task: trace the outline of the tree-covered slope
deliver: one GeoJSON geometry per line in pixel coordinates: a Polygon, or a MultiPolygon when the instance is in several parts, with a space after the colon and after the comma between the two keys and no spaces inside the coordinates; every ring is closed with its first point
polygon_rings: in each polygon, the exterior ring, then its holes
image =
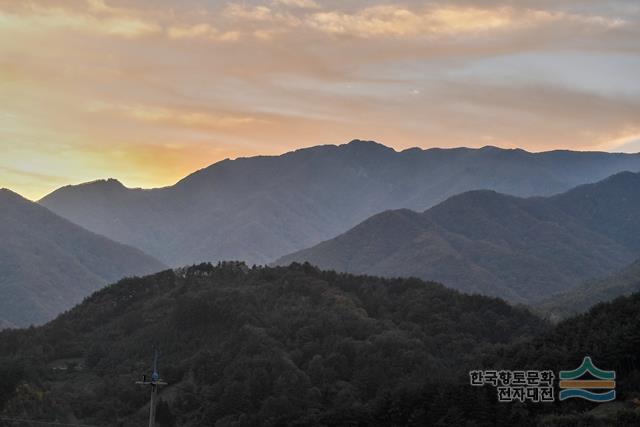
{"type": "Polygon", "coordinates": [[[566,292],[552,296],[540,303],[537,307],[542,313],[553,319],[563,318],[584,312],[597,303],[609,301],[621,296],[629,295],[636,292],[640,292],[640,259],[633,263],[619,272],[608,277],[601,279],[588,281],[566,292]]]}
{"type": "Polygon", "coordinates": [[[565,321],[552,328],[529,313],[493,298],[463,295],[436,284],[412,279],[389,279],[322,272],[308,265],[250,269],[241,264],[229,263],[214,267],[205,264],[137,279],[127,279],[97,292],[77,307],[41,328],[0,332],[0,406],[4,417],[128,427],[144,424],[147,414],[148,389],[133,384],[144,373],[149,373],[153,346],[160,347],[160,374],[170,385],[161,389],[158,419],[159,426],[331,426],[340,425],[377,426],[589,426],[638,426],[640,411],[633,409],[633,399],[640,397],[640,358],[640,294],[597,306],[588,313],[565,321]],[[498,404],[494,388],[469,386],[469,369],[565,370],[574,368],[589,354],[600,368],[617,371],[617,402],[603,405],[572,401],[543,404],[498,404]]]}
{"type": "Polygon", "coordinates": [[[474,191],[455,196],[422,213],[407,210],[387,211],[372,217],[338,237],[279,259],[276,264],[307,261],[322,268],[355,273],[367,273],[385,276],[415,276],[444,283],[448,286],[465,291],[499,296],[516,302],[532,302],[569,289],[588,279],[606,276],[628,264],[640,254],[637,238],[640,233],[640,174],[622,173],[595,184],[581,186],[560,195],[547,198],[537,197],[525,199],[489,191],[474,191]]]}
{"type": "Polygon", "coordinates": [[[79,302],[98,288],[126,276],[148,274],[165,268],[160,262],[135,249],[94,234],[58,216],[38,204],[31,202],[8,190],[0,190],[0,328],[44,323],[79,302]]]}
{"type": "Polygon", "coordinates": [[[459,294],[438,284],[412,279],[387,279],[322,272],[308,265],[273,268],[253,268],[231,263],[215,267],[207,264],[136,279],[127,279],[99,291],[78,306],[46,325],[32,330],[0,332],[0,366],[5,366],[3,383],[16,385],[4,388],[5,416],[62,421],[76,420],[103,426],[135,426],[144,422],[149,391],[133,384],[144,373],[148,373],[154,344],[161,348],[160,373],[170,384],[159,393],[162,401],[159,417],[162,425],[194,426],[211,425],[342,425],[355,422],[360,425],[388,425],[384,417],[442,418],[443,414],[425,414],[421,406],[411,407],[396,415],[388,411],[389,403],[407,394],[421,393],[427,382],[449,383],[460,367],[468,365],[481,350],[540,332],[546,327],[537,317],[497,299],[459,294]],[[68,363],[71,369],[53,370],[68,363]]]}
{"type": "Polygon", "coordinates": [[[488,369],[527,369],[552,370],[557,374],[561,370],[572,370],[579,366],[585,356],[590,356],[598,368],[616,371],[615,383],[616,401],[602,405],[577,399],[547,405],[531,404],[512,407],[511,414],[519,414],[526,419],[537,419],[537,425],[553,427],[576,426],[608,427],[613,426],[640,426],[640,326],[640,293],[635,293],[630,296],[618,298],[608,303],[597,304],[586,313],[566,319],[550,330],[536,337],[489,351],[483,361],[481,366],[488,369]]]}
{"type": "Polygon", "coordinates": [[[474,189],[489,189],[520,196],[549,195],[564,191],[583,183],[594,182],[623,170],[640,171],[640,155],[559,151],[536,153],[487,147],[480,149],[412,149],[399,152],[374,142],[355,141],[339,146],[319,146],[275,156],[262,156],[221,161],[188,176],[173,186],[152,190],[128,189],[115,179],[61,188],[39,201],[45,206],[62,216],[94,232],[139,248],[173,267],[202,261],[240,259],[252,263],[266,263],[286,254],[311,246],[345,231],[372,215],[390,209],[405,208],[422,211],[456,194],[474,189]]]}

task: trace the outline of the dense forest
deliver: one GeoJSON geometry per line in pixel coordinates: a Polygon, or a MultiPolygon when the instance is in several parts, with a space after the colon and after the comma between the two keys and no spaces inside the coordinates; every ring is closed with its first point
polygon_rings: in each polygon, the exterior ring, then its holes
{"type": "Polygon", "coordinates": [[[553,405],[537,405],[531,404],[525,408],[530,414],[539,416],[539,425],[548,426],[636,426],[640,424],[640,292],[630,296],[618,298],[611,302],[597,304],[586,313],[564,320],[551,329],[536,337],[494,349],[484,355],[483,364],[485,368],[510,369],[550,369],[556,372],[577,367],[585,356],[590,356],[600,365],[616,372],[616,402],[601,405],[577,401],[557,402],[553,405]]]}
{"type": "Polygon", "coordinates": [[[307,264],[272,268],[249,268],[240,262],[215,265],[205,264],[135,279],[127,279],[98,292],[45,326],[23,330],[8,330],[0,333],[0,401],[3,416],[110,426],[139,426],[146,420],[148,391],[133,383],[149,372],[154,346],[160,349],[160,374],[170,384],[159,393],[158,421],[161,426],[393,425],[488,426],[539,425],[557,426],[638,425],[640,417],[628,402],[639,395],[640,295],[596,306],[591,312],[552,327],[524,309],[513,307],[496,298],[465,295],[436,284],[414,279],[386,279],[321,271],[307,264]],[[470,387],[468,370],[484,368],[543,369],[574,369],[585,354],[591,354],[602,366],[619,371],[619,406],[603,414],[590,412],[592,406],[569,403],[534,405],[496,403],[495,389],[470,387]]]}

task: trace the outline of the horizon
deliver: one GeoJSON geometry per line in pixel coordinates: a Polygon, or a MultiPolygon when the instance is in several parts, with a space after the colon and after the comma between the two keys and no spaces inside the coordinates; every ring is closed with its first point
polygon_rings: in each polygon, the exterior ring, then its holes
{"type": "Polygon", "coordinates": [[[0,185],[0,190],[7,190],[16,194],[28,200],[36,203],[56,191],[62,188],[111,181],[115,181],[127,189],[136,190],[155,190],[174,186],[183,179],[191,175],[225,161],[232,161],[258,157],[279,157],[299,151],[321,147],[335,147],[337,148],[349,145],[353,143],[372,143],[392,150],[396,153],[400,153],[417,149],[422,151],[439,150],[458,150],[462,149],[471,150],[479,150],[491,148],[507,151],[523,151],[530,154],[541,154],[557,152],[592,153],[640,155],[640,152],[623,152],[592,150],[576,150],[559,148],[548,150],[539,151],[527,150],[519,147],[505,148],[492,145],[487,145],[479,147],[460,146],[454,147],[426,147],[426,148],[415,146],[401,149],[373,140],[353,139],[347,142],[339,144],[325,144],[296,148],[290,150],[285,152],[274,154],[258,154],[251,156],[228,157],[223,159],[219,159],[200,168],[186,172],[185,175],[178,177],[175,181],[165,185],[142,187],[133,185],[129,185],[122,179],[116,176],[107,176],[84,181],[64,183],[43,194],[33,195],[22,193],[13,188],[0,185]]]}
{"type": "Polygon", "coordinates": [[[350,140],[355,134],[366,140],[384,141],[395,149],[497,146],[537,152],[561,149],[579,151],[640,152],[640,57],[636,42],[640,37],[640,7],[633,0],[532,2],[465,0],[387,2],[383,1],[253,0],[234,1],[66,0],[18,2],[0,0],[0,82],[2,86],[0,184],[35,199],[63,185],[114,176],[131,186],[146,188],[170,185],[188,173],[223,159],[278,154],[297,149],[350,140]]]}

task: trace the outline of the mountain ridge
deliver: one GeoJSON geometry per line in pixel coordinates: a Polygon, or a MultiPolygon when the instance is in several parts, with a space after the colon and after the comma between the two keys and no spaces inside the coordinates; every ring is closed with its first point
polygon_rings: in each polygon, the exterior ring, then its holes
{"type": "Polygon", "coordinates": [[[259,156],[220,161],[187,176],[171,186],[154,189],[129,189],[109,181],[92,185],[63,187],[44,197],[40,203],[60,215],[90,230],[142,250],[175,267],[195,262],[235,259],[262,264],[338,235],[372,215],[390,209],[407,208],[422,211],[466,190],[487,189],[520,196],[552,195],[581,184],[595,181],[622,170],[640,171],[640,155],[569,152],[530,153],[523,150],[491,148],[477,149],[410,149],[398,151],[375,142],[355,140],[348,144],[316,146],[289,152],[279,156],[259,156]],[[101,190],[99,186],[113,188],[113,192],[101,190]]]}
{"type": "Polygon", "coordinates": [[[341,235],[276,260],[275,265],[285,265],[291,262],[309,262],[322,268],[355,273],[366,272],[387,277],[410,275],[443,283],[460,290],[499,296],[515,302],[530,302],[569,289],[582,281],[607,275],[631,262],[640,252],[640,244],[636,236],[640,230],[640,174],[623,172],[597,183],[580,186],[556,196],[521,198],[486,190],[476,190],[457,195],[421,213],[408,210],[393,210],[374,215],[341,235]]]}
{"type": "Polygon", "coordinates": [[[128,190],[158,190],[174,186],[190,176],[210,169],[221,164],[249,159],[267,159],[280,157],[294,153],[318,149],[333,148],[338,148],[350,145],[367,145],[378,146],[398,154],[420,152],[420,153],[457,152],[468,152],[488,150],[499,152],[508,152],[523,153],[529,155],[562,154],[600,155],[615,156],[640,156],[640,152],[635,153],[619,152],[613,152],[593,150],[581,150],[559,149],[540,151],[531,151],[516,147],[514,148],[507,148],[491,145],[487,145],[480,147],[470,147],[466,146],[452,147],[432,147],[424,148],[416,146],[398,150],[394,148],[372,140],[366,140],[354,139],[347,143],[341,144],[326,144],[300,148],[282,153],[283,154],[265,155],[243,156],[232,158],[228,157],[196,170],[181,178],[173,184],[156,187],[128,187],[117,178],[113,177],[100,178],[78,184],[72,184],[64,185],[54,190],[37,200],[38,201],[45,199],[59,190],[67,188],[96,185],[113,182],[128,190]]]}
{"type": "Polygon", "coordinates": [[[0,248],[0,324],[11,327],[42,323],[69,308],[96,289],[119,278],[130,275],[150,273],[164,268],[163,264],[137,249],[121,244],[82,228],[8,189],[2,189],[0,193],[0,235],[3,243],[0,248]]]}

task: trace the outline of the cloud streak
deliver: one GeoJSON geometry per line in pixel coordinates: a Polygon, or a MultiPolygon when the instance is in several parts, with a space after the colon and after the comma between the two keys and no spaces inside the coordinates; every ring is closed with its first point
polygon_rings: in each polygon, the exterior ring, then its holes
{"type": "Polygon", "coordinates": [[[32,32],[69,31],[110,35],[131,38],[155,34],[161,32],[161,27],[157,24],[132,15],[129,10],[110,7],[100,0],[90,0],[79,10],[61,5],[52,5],[42,2],[17,2],[17,7],[7,7],[5,3],[0,5],[0,22],[6,30],[18,32],[32,32]]]}
{"type": "Polygon", "coordinates": [[[402,7],[390,5],[382,5],[363,9],[351,14],[347,14],[334,11],[316,13],[306,19],[307,24],[315,29],[332,34],[349,35],[366,38],[387,36],[407,38],[420,37],[448,37],[460,35],[484,33],[503,30],[520,30],[555,23],[576,23],[608,28],[614,28],[624,25],[622,18],[610,19],[598,16],[585,16],[573,14],[528,9],[519,11],[511,7],[503,7],[488,9],[473,7],[438,7],[415,11],[402,7]]]}
{"type": "Polygon", "coordinates": [[[0,183],[36,198],[59,184],[56,180],[29,178],[16,172],[51,174],[73,182],[115,175],[131,186],[167,185],[194,169],[226,157],[277,153],[304,146],[341,142],[355,138],[377,139],[399,149],[415,146],[480,146],[489,144],[537,150],[558,148],[614,150],[633,146],[640,129],[640,54],[640,11],[634,1],[550,0],[529,1],[473,0],[385,2],[381,1],[247,0],[243,2],[72,0],[0,1],[0,150],[0,183]]]}

